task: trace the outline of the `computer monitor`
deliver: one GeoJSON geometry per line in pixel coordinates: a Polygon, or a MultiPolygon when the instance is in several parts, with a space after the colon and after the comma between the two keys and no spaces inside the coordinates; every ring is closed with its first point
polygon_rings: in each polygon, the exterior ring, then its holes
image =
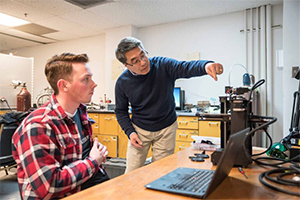
{"type": "Polygon", "coordinates": [[[175,106],[176,110],[183,110],[184,108],[184,90],[180,90],[182,89],[179,87],[175,87],[173,93],[175,102],[175,106]]]}

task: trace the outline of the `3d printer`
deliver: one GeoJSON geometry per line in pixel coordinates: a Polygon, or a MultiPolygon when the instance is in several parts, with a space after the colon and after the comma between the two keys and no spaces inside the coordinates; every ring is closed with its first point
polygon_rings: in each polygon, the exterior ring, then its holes
{"type": "MultiPolygon", "coordinates": [[[[270,124],[274,123],[277,119],[275,117],[271,117],[254,115],[252,111],[252,97],[253,91],[265,82],[264,78],[256,83],[250,88],[249,86],[245,87],[241,87],[235,88],[229,86],[225,87],[226,96],[219,97],[221,106],[221,114],[199,114],[199,120],[221,121],[221,148],[212,153],[211,160],[214,165],[217,164],[226,145],[230,135],[235,133],[248,127],[250,127],[251,131],[251,137],[248,138],[244,146],[245,149],[236,150],[238,153],[235,165],[245,167],[252,162],[251,156],[252,154],[252,138],[254,134],[257,130],[264,130],[270,139],[270,137],[267,132],[267,128],[270,124]]],[[[246,83],[250,82],[249,74],[246,78],[246,83]]]]}

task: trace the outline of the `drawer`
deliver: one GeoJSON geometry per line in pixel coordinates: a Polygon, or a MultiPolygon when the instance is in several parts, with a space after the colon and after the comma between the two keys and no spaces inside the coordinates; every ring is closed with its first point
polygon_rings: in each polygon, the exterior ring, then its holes
{"type": "Polygon", "coordinates": [[[99,114],[97,113],[88,113],[88,117],[94,120],[96,122],[94,123],[99,123],[99,114]]]}
{"type": "Polygon", "coordinates": [[[118,135],[119,129],[119,125],[117,121],[116,115],[114,114],[100,114],[99,124],[100,128],[100,133],[103,134],[118,135]]]}
{"type": "Polygon", "coordinates": [[[198,130],[181,129],[177,129],[176,136],[176,140],[184,141],[188,141],[190,142],[194,141],[191,137],[191,136],[195,135],[193,136],[198,136],[199,134],[198,135],[198,130]]]}
{"type": "Polygon", "coordinates": [[[176,141],[175,146],[175,153],[181,150],[183,150],[191,146],[191,142],[186,142],[176,141]]]}
{"type": "MultiPolygon", "coordinates": [[[[127,149],[129,141],[130,142],[126,134],[122,131],[121,131],[119,135],[118,146],[118,157],[121,158],[126,158],[127,154],[127,149]]],[[[148,152],[147,157],[147,158],[152,157],[152,145],[151,145],[148,152]]]]}
{"type": "Polygon", "coordinates": [[[92,125],[93,136],[94,135],[95,135],[99,133],[99,123],[96,123],[92,125]]]}
{"type": "Polygon", "coordinates": [[[221,123],[220,121],[199,121],[199,136],[217,137],[220,137],[220,133],[221,127],[220,129],[221,123]]]}
{"type": "Polygon", "coordinates": [[[177,119],[178,124],[178,128],[181,129],[194,129],[198,130],[198,117],[191,117],[179,116],[177,119]]]}
{"type": "Polygon", "coordinates": [[[97,135],[97,137],[100,143],[101,143],[107,147],[108,151],[108,157],[117,157],[117,151],[118,137],[113,135],[99,135],[101,134],[97,135]]]}

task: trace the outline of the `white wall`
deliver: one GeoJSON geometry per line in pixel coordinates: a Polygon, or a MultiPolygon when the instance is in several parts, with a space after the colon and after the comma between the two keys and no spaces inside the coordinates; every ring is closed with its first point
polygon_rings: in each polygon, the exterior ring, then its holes
{"type": "MultiPolygon", "coordinates": [[[[87,53],[91,60],[89,64],[94,74],[94,79],[99,83],[92,101],[97,102],[105,94],[114,101],[114,90],[115,80],[111,79],[111,67],[114,56],[114,51],[118,42],[125,36],[133,36],[137,37],[143,41],[145,47],[149,52],[150,56],[154,56],[158,55],[171,57],[180,60],[186,60],[188,54],[196,52],[200,52],[200,59],[207,59],[222,63],[224,66],[225,71],[223,75],[219,76],[219,81],[216,82],[208,76],[176,81],[176,86],[182,87],[186,92],[186,98],[187,102],[195,104],[200,100],[208,100],[212,97],[218,101],[220,95],[224,95],[224,88],[228,83],[228,76],[229,70],[234,64],[238,63],[246,65],[245,41],[245,35],[239,31],[244,29],[244,11],[222,15],[173,23],[136,29],[135,27],[129,26],[109,30],[103,35],[47,45],[22,49],[17,50],[19,56],[30,57],[34,57],[35,67],[35,95],[38,95],[41,90],[48,85],[44,76],[44,68],[46,61],[53,55],[68,51],[75,53],[87,53]]],[[[284,80],[282,75],[284,70],[277,69],[275,66],[275,57],[273,70],[274,80],[274,115],[279,119],[274,126],[275,132],[274,136],[276,141],[282,138],[283,130],[284,126],[281,118],[283,111],[283,101],[282,92],[286,90],[285,84],[281,84],[284,80]]],[[[273,36],[272,40],[273,54],[274,55],[275,50],[283,49],[282,42],[282,29],[274,29],[272,32],[273,36]]],[[[244,69],[236,67],[231,74],[231,85],[236,86],[241,86],[244,69]]],[[[272,25],[282,25],[282,5],[272,6],[273,19],[272,17],[272,25]]],[[[290,103],[285,109],[291,109],[290,103]]],[[[286,120],[290,121],[290,114],[286,120]]]]}
{"type": "MultiPolygon", "coordinates": [[[[219,81],[215,81],[209,76],[200,77],[189,79],[182,79],[176,82],[176,86],[179,86],[186,91],[186,102],[196,104],[200,100],[208,100],[212,97],[218,100],[220,95],[224,95],[225,85],[228,85],[228,73],[231,66],[237,63],[245,64],[245,44],[244,35],[239,32],[243,27],[243,12],[237,12],[224,15],[169,24],[143,28],[139,29],[138,36],[143,42],[144,46],[152,57],[158,55],[170,57],[180,60],[186,60],[186,55],[196,52],[200,52],[200,59],[213,60],[222,63],[224,67],[224,74],[219,77],[219,81]]],[[[231,74],[231,84],[235,86],[242,86],[242,76],[245,71],[238,68],[231,74]]]]}
{"type": "Polygon", "coordinates": [[[94,96],[93,98],[97,99],[104,94],[105,87],[105,83],[104,79],[105,75],[104,65],[105,57],[105,35],[100,35],[98,36],[92,37],[75,40],[73,40],[46,45],[20,49],[15,50],[18,52],[18,56],[29,57],[33,57],[34,59],[35,72],[34,73],[34,96],[32,97],[35,101],[36,96],[39,95],[42,90],[49,85],[44,74],[44,70],[47,60],[56,54],[60,54],[64,52],[70,52],[78,54],[83,53],[87,53],[90,59],[89,66],[94,74],[93,79],[97,82],[98,86],[95,90],[94,96]]]}
{"type": "MultiPolygon", "coordinates": [[[[272,90],[273,96],[272,102],[273,104],[273,116],[277,118],[277,120],[274,124],[270,125],[273,127],[273,133],[272,137],[274,142],[276,142],[280,141],[283,137],[283,100],[282,93],[284,89],[283,84],[281,84],[283,80],[283,69],[281,68],[277,68],[276,63],[276,50],[282,50],[283,48],[283,44],[282,40],[283,34],[283,28],[276,28],[272,29],[272,50],[273,48],[272,54],[273,58],[272,63],[273,75],[272,73],[273,79],[273,92],[272,90]]],[[[283,13],[283,6],[281,5],[275,5],[277,6],[272,6],[272,25],[283,25],[283,21],[282,17],[283,13]]]]}
{"type": "MultiPolygon", "coordinates": [[[[21,90],[23,84],[15,89],[12,83],[13,80],[17,81],[21,81],[22,83],[26,83],[27,90],[31,93],[31,97],[34,94],[33,89],[33,70],[34,72],[33,58],[27,58],[16,56],[12,56],[5,54],[0,54],[0,70],[1,74],[0,85],[0,98],[5,98],[8,103],[10,108],[17,108],[17,96],[21,90]],[[10,73],[13,71],[15,73],[10,73]]],[[[7,104],[0,102],[0,108],[8,108],[7,104]]]]}
{"type": "Polygon", "coordinates": [[[293,98],[293,93],[298,90],[299,80],[291,78],[292,74],[292,66],[300,66],[300,1],[294,0],[284,0],[283,13],[283,21],[284,25],[283,30],[283,43],[284,57],[283,80],[283,114],[283,134],[286,135],[289,133],[289,129],[290,127],[292,110],[293,98]]]}

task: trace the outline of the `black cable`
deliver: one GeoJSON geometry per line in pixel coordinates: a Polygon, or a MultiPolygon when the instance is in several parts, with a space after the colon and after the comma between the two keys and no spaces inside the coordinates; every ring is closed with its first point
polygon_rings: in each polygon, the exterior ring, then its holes
{"type": "Polygon", "coordinates": [[[250,102],[251,98],[252,98],[252,94],[253,90],[254,90],[260,86],[264,83],[265,83],[265,79],[262,79],[260,80],[253,85],[250,90],[250,93],[248,101],[250,102]]]}
{"type": "Polygon", "coordinates": [[[10,111],[12,111],[12,110],[7,101],[6,99],[5,101],[10,111]]]}
{"type": "Polygon", "coordinates": [[[295,174],[295,171],[290,169],[291,168],[278,168],[280,169],[276,169],[265,172],[265,178],[270,181],[276,183],[284,185],[295,186],[295,183],[288,183],[279,179],[278,178],[279,175],[295,174]],[[280,174],[275,178],[276,177],[271,177],[271,174],[275,174],[276,173],[282,173],[280,174]],[[291,172],[292,170],[292,174],[291,172]]]}
{"type": "Polygon", "coordinates": [[[268,148],[266,148],[268,149],[262,152],[257,154],[253,154],[252,156],[256,156],[264,154],[271,149],[272,145],[273,142],[271,137],[267,131],[268,130],[264,129],[265,132],[270,141],[270,144],[268,148]]]}
{"type": "Polygon", "coordinates": [[[290,175],[300,174],[300,172],[298,171],[297,171],[294,170],[290,172],[286,172],[278,175],[277,178],[280,181],[286,184],[289,184],[293,186],[296,186],[300,187],[300,182],[295,180],[289,180],[282,177],[290,175]]]}
{"type": "MultiPolygon", "coordinates": [[[[272,172],[269,171],[261,173],[259,177],[259,181],[264,185],[274,190],[284,193],[289,194],[289,195],[300,196],[300,193],[293,192],[279,188],[279,187],[272,185],[266,182],[264,179],[265,178],[271,174],[269,173],[277,172],[279,172],[274,170],[272,171],[271,169],[272,172]]],[[[288,184],[283,184],[286,185],[288,184]]]]}

